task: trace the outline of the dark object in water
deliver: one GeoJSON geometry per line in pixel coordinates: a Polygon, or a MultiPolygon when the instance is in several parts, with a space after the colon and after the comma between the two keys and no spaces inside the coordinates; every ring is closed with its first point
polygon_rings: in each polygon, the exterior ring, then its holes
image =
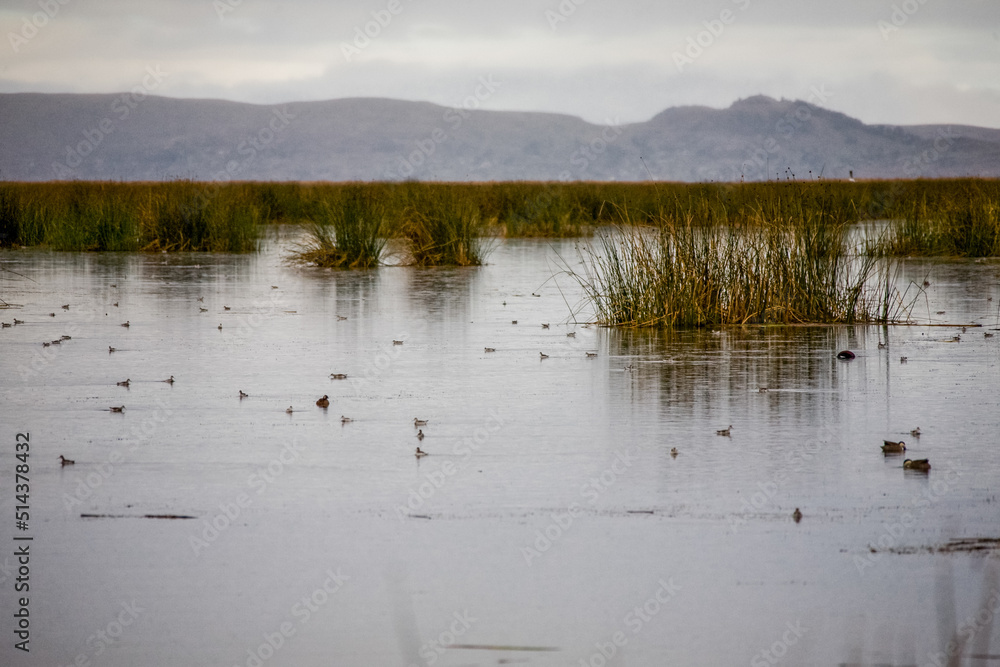
{"type": "Polygon", "coordinates": [[[922,459],[914,460],[906,459],[903,463],[903,468],[909,470],[914,470],[924,472],[929,471],[931,467],[928,459],[922,459]]]}
{"type": "Polygon", "coordinates": [[[843,350],[836,355],[838,359],[847,360],[855,359],[856,355],[849,350],[843,350]]]}
{"type": "Polygon", "coordinates": [[[800,522],[802,518],[802,514],[799,508],[795,508],[794,513],[793,511],[792,517],[795,523],[799,523],[800,522]]]}

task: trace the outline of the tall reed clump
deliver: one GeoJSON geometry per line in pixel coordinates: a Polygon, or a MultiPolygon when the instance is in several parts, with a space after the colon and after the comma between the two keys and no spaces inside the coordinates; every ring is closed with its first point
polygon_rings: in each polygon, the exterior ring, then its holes
{"type": "Polygon", "coordinates": [[[580,282],[595,309],[598,321],[605,325],[694,327],[732,324],[885,322],[894,319],[905,309],[895,289],[884,290],[891,265],[848,248],[846,223],[811,215],[799,220],[770,221],[762,215],[748,224],[696,225],[690,218],[684,221],[666,220],[659,227],[642,227],[630,224],[618,225],[610,232],[600,234],[599,248],[586,250],[583,272],[569,272],[580,282]]]}
{"type": "Polygon", "coordinates": [[[492,248],[491,240],[488,236],[489,223],[484,220],[479,208],[474,202],[445,190],[430,196],[417,196],[404,214],[403,235],[408,242],[413,263],[420,266],[443,265],[472,266],[481,265],[492,248]]]}
{"type": "Polygon", "coordinates": [[[966,187],[961,201],[945,200],[929,204],[926,198],[911,203],[909,208],[902,217],[892,220],[884,237],[873,249],[876,254],[901,256],[910,255],[968,257],[987,257],[1000,255],[1000,198],[975,187],[966,187]]]}
{"type": "Polygon", "coordinates": [[[320,201],[317,212],[305,228],[308,236],[307,244],[293,256],[298,260],[330,268],[368,268],[378,265],[386,243],[384,206],[373,196],[372,191],[359,186],[349,186],[340,191],[338,200],[333,203],[327,200],[320,201]]]}

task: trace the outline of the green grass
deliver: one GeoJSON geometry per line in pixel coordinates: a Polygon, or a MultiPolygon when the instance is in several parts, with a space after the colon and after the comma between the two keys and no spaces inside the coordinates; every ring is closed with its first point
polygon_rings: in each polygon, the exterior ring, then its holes
{"type": "Polygon", "coordinates": [[[341,191],[341,198],[337,202],[320,201],[314,219],[305,226],[309,238],[305,247],[293,256],[296,260],[330,268],[370,268],[379,264],[386,244],[384,206],[374,197],[372,192],[361,186],[352,186],[341,191]]]}
{"type": "Polygon", "coordinates": [[[334,265],[372,265],[361,257],[373,257],[375,248],[348,250],[353,201],[377,202],[382,222],[374,236],[371,218],[356,230],[362,246],[372,245],[372,238],[394,237],[409,242],[415,263],[473,264],[481,262],[492,238],[587,236],[603,226],[620,222],[623,210],[630,224],[752,225],[815,216],[845,224],[874,220],[894,220],[878,252],[891,255],[934,254],[961,256],[998,256],[1000,179],[951,179],[896,181],[796,181],[737,183],[502,182],[494,183],[280,183],[258,182],[206,183],[179,181],[156,183],[61,182],[37,183],[0,183],[0,246],[40,246],[68,250],[254,251],[267,223],[296,223],[310,226],[320,246],[340,247],[349,259],[333,260],[334,265]]]}
{"type": "Polygon", "coordinates": [[[597,247],[584,249],[583,270],[567,269],[587,293],[599,324],[618,326],[704,327],[743,324],[840,323],[886,322],[899,320],[907,311],[901,296],[891,285],[892,263],[857,251],[848,244],[848,224],[830,217],[814,214],[777,221],[760,213],[758,219],[707,225],[695,223],[693,216],[679,222],[669,217],[660,218],[658,227],[637,225],[625,215],[620,225],[599,234],[597,247]]]}

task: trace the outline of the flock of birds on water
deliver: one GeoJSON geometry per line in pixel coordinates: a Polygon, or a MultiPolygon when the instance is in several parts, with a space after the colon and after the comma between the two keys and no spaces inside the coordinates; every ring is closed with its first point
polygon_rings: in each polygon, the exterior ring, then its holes
{"type": "MultiPolygon", "coordinates": [[[[906,452],[906,444],[903,440],[897,441],[884,440],[881,449],[886,457],[900,455],[906,452]]],[[[913,459],[905,458],[902,466],[904,470],[926,473],[932,468],[928,459],[913,459]]],[[[417,429],[416,438],[422,442],[425,436],[421,427],[428,425],[429,420],[415,417],[412,425],[417,429]]],[[[317,407],[326,410],[330,405],[329,395],[324,395],[314,402],[317,407]]],[[[848,361],[855,359],[856,355],[849,350],[843,350],[836,355],[837,359],[848,361]]],[[[61,344],[72,339],[67,335],[63,335],[59,339],[43,342],[44,347],[61,344]]],[[[733,427],[731,423],[728,427],[716,430],[716,435],[730,438],[733,427]]],[[[58,459],[61,466],[74,465],[76,461],[60,455],[58,459]]],[[[803,514],[797,506],[791,516],[796,523],[801,521],[803,514]]],[[[15,318],[12,324],[4,322],[0,324],[4,329],[26,323],[15,318]]],[[[430,454],[417,446],[414,455],[418,460],[430,454]]],[[[348,379],[346,373],[331,373],[329,377],[334,380],[348,379]]],[[[125,405],[109,407],[111,413],[124,413],[125,405]]],[[[132,381],[128,378],[115,384],[121,387],[129,388],[132,381]]],[[[351,417],[341,415],[341,423],[345,425],[354,421],[351,417]]],[[[919,438],[922,430],[918,427],[910,432],[911,436],[919,438]]],[[[679,454],[678,448],[674,447],[670,451],[671,458],[676,458],[679,454]]],[[[175,380],[173,375],[161,382],[173,385],[175,380]]],[[[395,346],[403,345],[405,341],[393,339],[391,343],[395,346]]],[[[597,352],[586,351],[586,357],[591,358],[597,357],[597,352]]],[[[250,396],[240,389],[238,395],[240,400],[250,396]]],[[[495,353],[497,348],[485,347],[484,353],[495,353]]],[[[879,341],[878,349],[888,349],[888,344],[879,341]]],[[[960,342],[962,336],[958,333],[950,342],[960,342]]],[[[130,321],[127,320],[119,325],[124,328],[130,328],[130,321]]],[[[294,413],[294,407],[290,406],[284,411],[289,415],[294,413]]],[[[551,355],[539,352],[541,360],[547,359],[551,355]]],[[[542,329],[550,329],[550,323],[541,323],[542,329]]],[[[570,332],[565,335],[570,338],[575,338],[577,332],[570,332]]],[[[899,363],[906,363],[908,358],[901,355],[899,363]]],[[[60,306],[64,310],[70,310],[70,303],[60,306]]],[[[759,393],[768,391],[767,387],[758,387],[759,393]]],[[[108,346],[109,354],[116,352],[116,348],[108,346]]],[[[992,333],[983,332],[986,338],[994,337],[992,333]]],[[[624,371],[632,370],[633,366],[625,366],[624,371]]],[[[222,331],[224,326],[220,323],[217,330],[222,331]]],[[[206,312],[207,308],[199,307],[200,312],[206,312]]],[[[338,321],[348,318],[338,315],[338,321]]],[[[512,320],[512,325],[518,325],[518,320],[512,320]]],[[[962,333],[966,333],[966,327],[961,327],[962,333]]],[[[230,306],[223,306],[226,311],[230,310],[230,306]]],[[[57,313],[53,312],[48,316],[55,317],[57,313]]],[[[204,296],[197,300],[203,302],[204,296]]]]}

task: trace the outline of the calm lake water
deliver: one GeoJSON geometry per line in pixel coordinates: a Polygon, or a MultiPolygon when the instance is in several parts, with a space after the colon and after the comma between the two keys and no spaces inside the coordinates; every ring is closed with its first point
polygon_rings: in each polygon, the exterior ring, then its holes
{"type": "Polygon", "coordinates": [[[0,252],[0,297],[17,307],[0,311],[0,321],[25,323],[0,330],[0,533],[2,665],[184,665],[933,665],[957,631],[969,666],[1000,662],[1000,570],[995,539],[1000,537],[1000,336],[989,338],[1000,322],[1000,263],[906,260],[899,284],[931,282],[913,313],[920,323],[982,325],[962,332],[955,326],[729,328],[723,331],[618,331],[583,325],[590,315],[578,286],[559,271],[577,261],[573,241],[506,241],[478,269],[389,267],[364,272],[337,272],[288,265],[289,229],[256,256],[75,254],[30,251],[0,252]],[[16,537],[30,535],[30,655],[14,650],[16,537]],[[16,434],[30,433],[30,523],[27,532],[15,529],[16,434]],[[931,459],[929,475],[902,470],[902,456],[882,456],[882,439],[907,441],[907,457],[931,459]],[[834,358],[842,348],[856,351],[850,363],[834,358]]]}

